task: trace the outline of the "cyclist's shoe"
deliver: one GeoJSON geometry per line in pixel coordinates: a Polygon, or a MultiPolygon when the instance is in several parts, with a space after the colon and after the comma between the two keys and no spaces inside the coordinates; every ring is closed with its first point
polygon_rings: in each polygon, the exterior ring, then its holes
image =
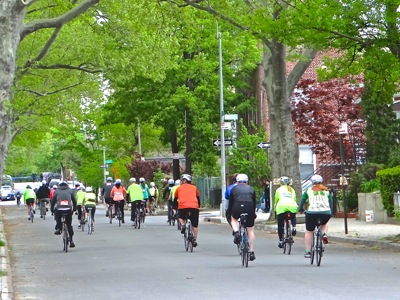
{"type": "Polygon", "coordinates": [[[33,208],[33,213],[36,214],[35,208],[34,210],[33,208]]]}
{"type": "Polygon", "coordinates": [[[237,230],[234,234],[234,240],[233,242],[238,245],[239,243],[240,245],[240,235],[238,231],[237,230]]]}
{"type": "Polygon", "coordinates": [[[125,223],[124,219],[122,219],[122,223],[125,223]]]}
{"type": "Polygon", "coordinates": [[[109,217],[109,213],[107,209],[106,213],[106,217],[109,217]]]}
{"type": "Polygon", "coordinates": [[[305,251],[304,257],[307,258],[311,258],[311,255],[310,251],[305,251]]]}
{"type": "Polygon", "coordinates": [[[322,239],[324,244],[328,244],[329,243],[328,236],[325,234],[323,234],[322,239]]]}
{"type": "Polygon", "coordinates": [[[192,243],[193,247],[197,247],[197,245],[198,245],[196,240],[192,240],[194,241],[192,243]]]}
{"type": "Polygon", "coordinates": [[[181,230],[181,234],[184,234],[186,229],[185,225],[182,225],[181,230]]]}
{"type": "Polygon", "coordinates": [[[75,247],[75,245],[73,241],[71,239],[70,243],[70,247],[73,248],[75,247]]]}
{"type": "Polygon", "coordinates": [[[297,232],[296,227],[293,227],[292,230],[292,236],[296,236],[297,232]]]}
{"type": "Polygon", "coordinates": [[[78,227],[78,229],[81,229],[81,224],[79,224],[78,227]]]}
{"type": "Polygon", "coordinates": [[[251,253],[250,251],[250,261],[254,261],[256,258],[253,250],[251,253]]]}
{"type": "Polygon", "coordinates": [[[279,248],[283,248],[283,241],[279,241],[278,246],[279,248]]]}
{"type": "Polygon", "coordinates": [[[57,229],[56,229],[54,233],[56,235],[61,235],[61,230],[57,229]]]}

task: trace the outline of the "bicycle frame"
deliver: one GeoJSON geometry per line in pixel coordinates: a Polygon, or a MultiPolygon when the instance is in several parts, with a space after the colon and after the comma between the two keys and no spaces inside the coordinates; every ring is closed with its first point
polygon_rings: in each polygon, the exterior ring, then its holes
{"type": "Polygon", "coordinates": [[[317,225],[314,231],[313,238],[313,242],[311,250],[311,254],[310,261],[312,265],[314,261],[314,257],[315,257],[317,265],[318,266],[320,266],[322,257],[323,256],[324,248],[322,239],[322,235],[320,229],[321,222],[319,218],[317,221],[317,225]]]}
{"type": "Polygon", "coordinates": [[[88,207],[87,209],[88,209],[87,215],[88,227],[88,233],[89,235],[92,234],[93,228],[92,210],[92,207],[88,207]]]}
{"type": "Polygon", "coordinates": [[[66,220],[66,215],[64,214],[61,215],[62,233],[62,237],[63,247],[63,251],[68,252],[69,240],[68,225],[67,227],[66,220]]]}
{"type": "Polygon", "coordinates": [[[240,215],[239,229],[240,239],[240,251],[242,266],[244,266],[248,267],[248,263],[250,255],[250,247],[248,235],[247,227],[246,223],[248,214],[246,213],[240,215]]]}
{"type": "Polygon", "coordinates": [[[185,221],[185,226],[184,241],[185,249],[187,252],[190,248],[190,252],[193,252],[193,246],[194,236],[191,222],[189,218],[190,214],[189,214],[187,219],[185,221]]]}
{"type": "Polygon", "coordinates": [[[292,232],[291,213],[289,212],[285,214],[284,228],[283,247],[283,253],[285,254],[287,250],[287,254],[290,255],[291,253],[291,248],[294,241],[293,242],[292,232]]]}

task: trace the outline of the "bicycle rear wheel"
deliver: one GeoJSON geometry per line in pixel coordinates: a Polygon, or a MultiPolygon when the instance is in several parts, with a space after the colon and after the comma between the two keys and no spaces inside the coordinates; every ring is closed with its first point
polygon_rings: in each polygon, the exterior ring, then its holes
{"type": "Polygon", "coordinates": [[[189,247],[189,240],[188,235],[188,231],[187,228],[184,234],[184,238],[183,236],[184,240],[184,242],[185,250],[188,251],[189,247]]]}
{"type": "Polygon", "coordinates": [[[117,215],[119,227],[121,227],[122,220],[122,216],[120,208],[118,206],[117,211],[117,215]]]}
{"type": "Polygon", "coordinates": [[[33,224],[34,216],[34,211],[32,207],[31,206],[30,213],[31,221],[33,224]]]}
{"type": "Polygon", "coordinates": [[[63,235],[62,233],[63,239],[63,250],[66,252],[68,252],[69,240],[68,231],[66,227],[66,225],[67,224],[63,223],[63,235]]]}
{"type": "Polygon", "coordinates": [[[310,257],[310,263],[313,264],[314,260],[315,253],[316,251],[315,242],[316,236],[314,232],[313,237],[313,242],[310,253],[311,254],[310,257]]]}
{"type": "Polygon", "coordinates": [[[91,210],[90,209],[88,213],[87,224],[88,222],[87,230],[88,228],[88,233],[89,235],[92,234],[92,225],[93,227],[92,221],[91,210]]]}
{"type": "Polygon", "coordinates": [[[112,211],[112,206],[113,205],[109,204],[108,211],[109,221],[111,225],[112,223],[112,218],[113,220],[112,211]]]}
{"type": "Polygon", "coordinates": [[[189,248],[190,252],[193,252],[193,242],[194,238],[193,233],[191,228],[190,227],[189,236],[189,248]]]}
{"type": "Polygon", "coordinates": [[[320,231],[318,230],[317,236],[316,239],[317,239],[316,244],[317,247],[315,252],[316,254],[316,258],[317,266],[320,266],[322,257],[323,249],[323,247],[321,235],[320,231]]]}

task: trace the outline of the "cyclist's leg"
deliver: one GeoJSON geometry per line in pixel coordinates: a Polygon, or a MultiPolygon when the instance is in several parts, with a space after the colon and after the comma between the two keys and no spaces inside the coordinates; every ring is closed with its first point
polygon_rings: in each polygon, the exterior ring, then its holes
{"type": "Polygon", "coordinates": [[[199,210],[197,209],[190,209],[191,214],[190,214],[189,218],[192,224],[194,239],[195,240],[197,240],[198,233],[199,215],[199,210]]]}
{"type": "Polygon", "coordinates": [[[296,228],[297,222],[296,217],[296,213],[291,213],[291,217],[292,231],[292,235],[295,236],[297,232],[296,228]]]}
{"type": "Polygon", "coordinates": [[[62,228],[61,221],[61,215],[59,211],[57,210],[55,210],[54,213],[54,218],[56,222],[55,231],[54,235],[55,234],[57,234],[57,235],[61,234],[61,226],[62,228]]]}
{"type": "Polygon", "coordinates": [[[328,238],[327,234],[328,228],[328,221],[330,220],[331,216],[330,214],[321,214],[319,215],[321,222],[320,229],[322,236],[324,244],[327,244],[328,242],[328,238]]]}
{"type": "Polygon", "coordinates": [[[286,216],[286,213],[280,213],[282,214],[278,214],[277,217],[278,235],[279,241],[283,241],[284,229],[284,224],[286,216]]]}
{"type": "Polygon", "coordinates": [[[124,218],[124,208],[125,202],[126,201],[122,200],[120,202],[119,200],[119,205],[121,213],[122,224],[123,223],[125,223],[124,218]]]}
{"type": "Polygon", "coordinates": [[[306,226],[306,231],[304,237],[304,242],[305,252],[306,254],[310,252],[312,245],[314,231],[316,224],[316,219],[314,215],[312,214],[306,214],[305,218],[306,226]]]}
{"type": "Polygon", "coordinates": [[[167,200],[168,217],[167,221],[169,222],[171,220],[172,212],[172,202],[171,200],[167,200]]]}
{"type": "Polygon", "coordinates": [[[74,233],[72,225],[72,212],[66,215],[66,222],[70,239],[70,247],[74,247],[75,245],[73,241],[73,237],[74,233]]]}
{"type": "Polygon", "coordinates": [[[185,229],[185,224],[187,216],[187,209],[178,209],[178,221],[180,222],[181,226],[181,231],[182,235],[184,233],[186,228],[185,229]]]}
{"type": "Polygon", "coordinates": [[[104,196],[104,205],[106,212],[106,217],[108,217],[108,213],[109,213],[108,211],[110,203],[110,199],[109,198],[105,198],[104,196]]]}

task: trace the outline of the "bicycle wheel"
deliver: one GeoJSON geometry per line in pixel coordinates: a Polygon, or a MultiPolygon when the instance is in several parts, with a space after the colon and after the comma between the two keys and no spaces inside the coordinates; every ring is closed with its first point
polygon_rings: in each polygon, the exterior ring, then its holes
{"type": "Polygon", "coordinates": [[[121,227],[122,219],[122,215],[119,205],[117,208],[117,216],[119,227],[121,227]]]}
{"type": "Polygon", "coordinates": [[[310,253],[311,254],[310,258],[310,262],[312,265],[314,261],[315,249],[315,244],[316,236],[314,232],[313,237],[313,241],[310,253]]]}
{"type": "Polygon", "coordinates": [[[286,233],[287,241],[287,254],[289,255],[291,254],[291,250],[293,242],[292,231],[292,227],[290,223],[287,223],[286,233]]]}
{"type": "Polygon", "coordinates": [[[172,210],[171,209],[172,214],[171,212],[170,226],[172,222],[172,226],[176,226],[175,225],[176,220],[172,210]]]}
{"type": "Polygon", "coordinates": [[[317,266],[320,266],[322,257],[322,251],[323,247],[322,242],[321,233],[318,229],[316,240],[316,249],[315,254],[316,252],[316,258],[317,266]]]}
{"type": "Polygon", "coordinates": [[[43,219],[44,220],[45,220],[46,212],[45,206],[45,202],[43,201],[41,201],[40,204],[40,212],[41,216],[43,219]]]}
{"type": "Polygon", "coordinates": [[[88,215],[87,221],[88,225],[87,227],[88,231],[89,236],[91,233],[92,235],[92,224],[93,226],[92,221],[91,210],[89,210],[88,215]]]}
{"type": "Polygon", "coordinates": [[[112,211],[112,205],[110,204],[108,208],[108,212],[109,220],[110,224],[112,224],[112,218],[113,220],[112,211]]]}
{"type": "Polygon", "coordinates": [[[186,229],[184,235],[184,240],[185,250],[188,251],[189,249],[189,235],[188,226],[186,223],[186,229]]]}
{"type": "Polygon", "coordinates": [[[137,229],[140,229],[141,223],[141,214],[140,210],[137,210],[137,213],[135,221],[137,222],[137,229]]]}
{"type": "Polygon", "coordinates": [[[68,252],[69,240],[68,231],[66,227],[67,227],[65,223],[63,223],[63,250],[66,252],[68,252]]]}
{"type": "Polygon", "coordinates": [[[248,237],[247,228],[245,228],[244,233],[244,264],[247,268],[248,266],[249,257],[250,253],[250,249],[248,237]]]}
{"type": "Polygon", "coordinates": [[[31,206],[30,213],[31,221],[33,224],[34,216],[34,210],[31,206]]]}

